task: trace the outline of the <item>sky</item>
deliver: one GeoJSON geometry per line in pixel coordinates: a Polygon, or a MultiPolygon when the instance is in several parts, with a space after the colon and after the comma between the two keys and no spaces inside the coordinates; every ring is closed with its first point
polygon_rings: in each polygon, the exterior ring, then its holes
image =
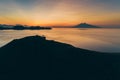
{"type": "Polygon", "coordinates": [[[0,24],[10,24],[14,25],[15,24],[32,25],[50,26],[71,26],[76,25],[80,23],[86,22],[87,23],[96,25],[106,27],[120,27],[120,0],[0,0],[0,24]]]}

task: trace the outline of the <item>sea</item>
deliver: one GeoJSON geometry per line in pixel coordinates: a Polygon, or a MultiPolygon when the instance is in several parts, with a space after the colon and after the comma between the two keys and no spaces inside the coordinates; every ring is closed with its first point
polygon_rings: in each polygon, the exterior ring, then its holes
{"type": "Polygon", "coordinates": [[[89,29],[85,28],[86,29],[82,28],[54,28],[51,30],[0,30],[0,47],[1,47],[12,41],[12,40],[22,38],[28,36],[33,36],[37,35],[44,36],[49,40],[54,40],[60,42],[69,44],[75,47],[76,47],[89,50],[97,51],[101,52],[114,53],[120,53],[120,28],[96,28],[98,29],[92,28],[89,29]]]}

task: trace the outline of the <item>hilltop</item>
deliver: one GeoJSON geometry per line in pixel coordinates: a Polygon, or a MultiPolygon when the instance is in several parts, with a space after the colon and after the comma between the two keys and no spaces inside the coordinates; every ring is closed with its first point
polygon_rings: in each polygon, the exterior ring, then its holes
{"type": "Polygon", "coordinates": [[[68,44],[58,42],[51,40],[45,40],[47,39],[43,36],[30,36],[20,39],[16,39],[12,41],[6,45],[1,48],[0,49],[0,80],[45,80],[120,80],[120,75],[119,77],[120,71],[120,55],[118,54],[112,54],[97,52],[84,49],[77,48],[72,46],[68,44]]]}

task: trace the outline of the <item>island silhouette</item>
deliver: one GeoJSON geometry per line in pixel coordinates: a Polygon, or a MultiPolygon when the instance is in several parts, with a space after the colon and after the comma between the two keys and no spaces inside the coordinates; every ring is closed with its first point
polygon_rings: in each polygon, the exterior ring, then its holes
{"type": "Polygon", "coordinates": [[[4,27],[5,26],[0,26],[0,30],[38,30],[49,29],[47,30],[53,29],[51,27],[47,27],[35,26],[26,26],[20,25],[16,25],[11,27],[10,26],[4,27]]]}
{"type": "Polygon", "coordinates": [[[120,75],[119,77],[120,71],[120,54],[110,53],[105,53],[93,51],[88,50],[84,49],[77,48],[71,45],[64,43],[57,42],[52,40],[46,40],[46,37],[42,36],[36,36],[38,35],[34,36],[30,36],[20,39],[16,39],[12,41],[6,45],[0,48],[0,80],[120,80],[120,75]]]}
{"type": "Polygon", "coordinates": [[[85,23],[81,23],[79,24],[74,26],[74,28],[102,28],[100,27],[89,24],[85,23]]]}

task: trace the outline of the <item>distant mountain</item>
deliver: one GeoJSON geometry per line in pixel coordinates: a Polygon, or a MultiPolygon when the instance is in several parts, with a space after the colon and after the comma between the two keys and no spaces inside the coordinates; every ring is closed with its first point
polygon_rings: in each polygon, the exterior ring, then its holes
{"type": "Polygon", "coordinates": [[[100,28],[100,27],[89,24],[85,23],[80,23],[82,24],[79,24],[73,27],[76,28],[100,28]]]}
{"type": "Polygon", "coordinates": [[[49,30],[53,28],[49,27],[34,26],[29,26],[17,25],[11,27],[10,28],[8,24],[8,26],[0,25],[0,30],[41,30],[45,29],[49,30]]]}

